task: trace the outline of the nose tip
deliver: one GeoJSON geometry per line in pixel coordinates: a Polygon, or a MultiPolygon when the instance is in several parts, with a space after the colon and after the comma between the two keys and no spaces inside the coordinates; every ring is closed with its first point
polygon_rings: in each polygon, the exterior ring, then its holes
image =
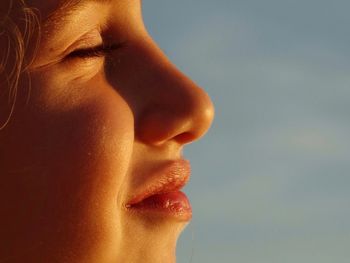
{"type": "Polygon", "coordinates": [[[141,139],[149,144],[159,145],[171,141],[175,141],[180,144],[185,144],[190,143],[202,137],[210,127],[214,117],[214,107],[212,102],[208,95],[203,89],[199,87],[192,81],[174,68],[169,76],[163,79],[162,88],[154,91],[153,100],[145,110],[139,123],[139,129],[137,133],[141,139]]]}
{"type": "MultiPolygon", "coordinates": [[[[174,126],[174,133],[168,137],[172,138],[182,144],[189,143],[194,141],[202,137],[207,132],[211,125],[214,117],[214,107],[212,102],[210,98],[206,92],[201,88],[192,83],[188,97],[182,99],[186,105],[182,116],[183,120],[179,119],[178,127],[174,126]]],[[[176,125],[176,122],[173,124],[176,125]]]]}

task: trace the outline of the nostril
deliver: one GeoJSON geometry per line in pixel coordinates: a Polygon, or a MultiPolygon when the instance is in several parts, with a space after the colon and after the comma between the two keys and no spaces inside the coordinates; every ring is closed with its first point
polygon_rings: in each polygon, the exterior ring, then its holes
{"type": "Polygon", "coordinates": [[[181,144],[185,144],[193,141],[196,139],[196,135],[193,133],[189,132],[186,132],[182,133],[178,135],[173,138],[174,140],[181,144]]]}

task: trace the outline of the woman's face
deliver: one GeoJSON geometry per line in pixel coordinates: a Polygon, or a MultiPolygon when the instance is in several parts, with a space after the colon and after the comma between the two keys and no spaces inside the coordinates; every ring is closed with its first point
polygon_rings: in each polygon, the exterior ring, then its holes
{"type": "MultiPolygon", "coordinates": [[[[213,116],[213,106],[206,93],[174,67],[152,40],[144,27],[141,15],[141,4],[139,0],[87,0],[63,2],[58,0],[43,1],[33,0],[28,4],[40,10],[42,19],[41,38],[36,57],[29,70],[31,86],[25,77],[19,85],[15,110],[8,125],[0,133],[0,213],[0,261],[8,258],[10,262],[72,262],[76,263],[147,262],[174,262],[176,241],[180,233],[191,217],[191,211],[185,197],[176,191],[188,181],[189,167],[182,155],[183,146],[201,137],[210,126],[213,116]]],[[[8,113],[9,109],[6,96],[0,96],[1,110],[8,113]]]]}

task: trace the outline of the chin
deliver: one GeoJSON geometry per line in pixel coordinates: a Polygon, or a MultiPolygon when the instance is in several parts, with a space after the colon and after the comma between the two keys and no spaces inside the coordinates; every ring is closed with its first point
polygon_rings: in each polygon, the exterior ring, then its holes
{"type": "Polygon", "coordinates": [[[123,245],[120,251],[125,251],[122,258],[117,262],[134,263],[176,263],[176,247],[177,241],[184,228],[188,225],[188,221],[180,221],[173,218],[165,218],[153,216],[133,215],[128,214],[128,216],[124,218],[122,238],[122,243],[123,245]]]}

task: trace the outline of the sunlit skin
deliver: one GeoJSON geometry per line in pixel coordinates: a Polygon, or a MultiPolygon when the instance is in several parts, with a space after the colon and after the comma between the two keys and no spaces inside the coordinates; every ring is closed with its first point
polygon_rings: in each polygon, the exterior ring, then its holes
{"type": "MultiPolygon", "coordinates": [[[[140,0],[90,1],[57,17],[52,25],[45,22],[62,2],[58,0],[43,1],[34,0],[27,3],[41,11],[42,35],[34,62],[29,69],[31,81],[31,90],[28,103],[28,81],[20,82],[15,110],[9,123],[0,133],[0,262],[115,263],[175,263],[176,241],[187,222],[164,216],[133,213],[125,208],[126,201],[147,181],[148,171],[168,160],[183,158],[182,153],[184,145],[192,142],[204,135],[212,122],[214,111],[208,95],[199,87],[173,66],[147,33],[142,20],[140,0]],[[83,56],[75,51],[100,46],[103,42],[118,47],[104,55],[83,56]]],[[[0,91],[1,121],[5,119],[9,109],[6,97],[0,91]]],[[[5,48],[0,46],[0,53],[5,48]]]]}

